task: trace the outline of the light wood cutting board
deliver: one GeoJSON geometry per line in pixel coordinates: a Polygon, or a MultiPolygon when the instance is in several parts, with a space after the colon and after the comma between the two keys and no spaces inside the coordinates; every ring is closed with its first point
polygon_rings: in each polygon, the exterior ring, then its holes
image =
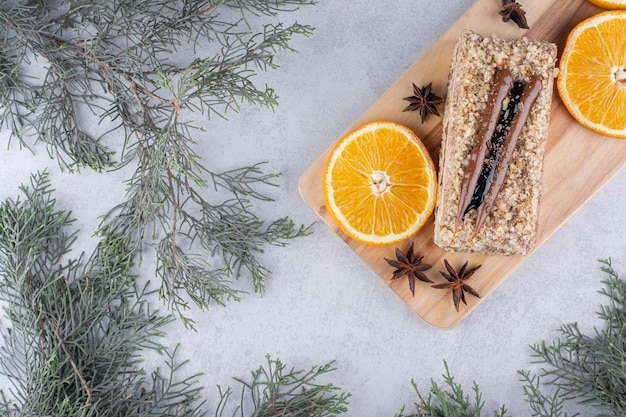
{"type": "MultiPolygon", "coordinates": [[[[431,325],[442,328],[453,327],[466,317],[502,283],[529,256],[492,256],[480,254],[446,252],[433,243],[433,216],[417,235],[400,244],[378,247],[361,244],[347,237],[337,226],[326,212],[324,204],[322,178],[325,165],[333,145],[343,134],[336,138],[329,138],[329,146],[300,177],[299,188],[302,198],[354,251],[418,316],[431,325]],[[391,281],[393,270],[383,258],[394,258],[395,247],[405,251],[414,242],[416,254],[425,255],[424,262],[433,265],[429,275],[438,282],[443,279],[437,271],[444,270],[443,260],[447,259],[457,269],[467,260],[471,266],[482,264],[482,268],[467,282],[480,293],[481,299],[467,294],[467,305],[461,304],[459,313],[454,309],[450,290],[432,289],[429,284],[417,281],[415,296],[410,293],[406,278],[391,281]]],[[[522,0],[530,30],[518,29],[513,22],[503,23],[499,14],[501,0],[479,0],[358,119],[346,128],[347,132],[373,120],[391,120],[408,126],[422,139],[437,166],[441,136],[441,119],[431,114],[422,126],[415,112],[401,112],[406,105],[402,98],[412,95],[412,82],[419,86],[432,81],[434,93],[445,94],[451,55],[456,41],[465,28],[486,35],[496,34],[503,37],[514,38],[525,36],[555,42],[561,52],[569,31],[580,21],[601,11],[584,0],[522,0]]],[[[586,129],[576,123],[566,111],[555,89],[552,102],[552,112],[544,166],[543,185],[538,228],[538,247],[618,172],[626,165],[626,140],[607,138],[586,129]]]]}

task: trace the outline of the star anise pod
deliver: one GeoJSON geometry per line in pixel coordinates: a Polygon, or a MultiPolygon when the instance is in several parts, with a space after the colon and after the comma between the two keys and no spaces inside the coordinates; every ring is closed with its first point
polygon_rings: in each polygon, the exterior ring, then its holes
{"type": "Polygon", "coordinates": [[[403,100],[409,101],[411,103],[402,111],[419,111],[421,118],[421,123],[423,123],[430,112],[440,117],[440,115],[436,106],[442,102],[442,98],[432,92],[432,82],[427,85],[419,89],[413,82],[413,87],[414,95],[412,96],[403,98],[403,100]]]}
{"type": "Polygon", "coordinates": [[[500,12],[503,21],[507,22],[510,20],[517,24],[518,27],[524,29],[529,29],[525,15],[527,13],[523,10],[521,5],[514,0],[502,0],[502,4],[503,8],[500,12]]]}
{"type": "Polygon", "coordinates": [[[467,260],[458,272],[452,268],[445,258],[444,262],[447,272],[440,271],[441,275],[449,282],[442,284],[436,284],[431,287],[441,289],[451,288],[452,290],[453,299],[456,310],[459,311],[459,304],[461,301],[466,305],[465,294],[466,291],[480,299],[480,295],[465,282],[483,265],[479,265],[468,270],[467,268],[468,262],[467,260]]]}
{"type": "Polygon", "coordinates": [[[392,280],[400,278],[406,275],[409,281],[409,287],[414,297],[415,290],[415,280],[418,279],[423,282],[434,283],[422,272],[431,268],[431,265],[421,263],[423,256],[418,256],[413,259],[413,242],[407,251],[406,255],[396,248],[395,253],[397,260],[393,260],[385,258],[389,265],[397,269],[393,272],[392,280]]]}

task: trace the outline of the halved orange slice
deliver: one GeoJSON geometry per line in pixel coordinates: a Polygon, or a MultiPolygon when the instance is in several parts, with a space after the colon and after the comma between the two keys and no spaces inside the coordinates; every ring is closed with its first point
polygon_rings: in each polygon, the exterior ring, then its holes
{"type": "Polygon", "coordinates": [[[415,234],[432,214],[435,204],[437,187],[436,170],[428,151],[419,138],[407,127],[390,121],[376,121],[364,125],[344,136],[332,150],[324,172],[324,198],[327,210],[339,227],[350,237],[362,243],[380,245],[398,242],[415,234]]]}
{"type": "Polygon", "coordinates": [[[561,59],[557,84],[559,95],[571,115],[582,125],[605,136],[626,138],[626,11],[606,11],[591,17],[578,24],[569,34],[561,59]]]}
{"type": "Polygon", "coordinates": [[[591,3],[599,7],[606,9],[614,10],[617,9],[626,9],[626,0],[587,0],[591,3]]]}

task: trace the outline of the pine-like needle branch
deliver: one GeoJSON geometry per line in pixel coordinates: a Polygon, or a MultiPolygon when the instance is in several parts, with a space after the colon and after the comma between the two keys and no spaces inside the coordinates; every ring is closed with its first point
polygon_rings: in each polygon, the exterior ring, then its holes
{"type": "MultiPolygon", "coordinates": [[[[278,359],[274,360],[267,356],[267,366],[261,366],[251,374],[250,379],[244,379],[236,378],[241,387],[239,402],[232,416],[269,417],[331,417],[346,413],[349,395],[332,384],[320,384],[316,380],[334,370],[332,362],[322,366],[314,366],[309,371],[291,369],[278,359]]],[[[220,389],[221,401],[216,412],[216,417],[224,417],[230,399],[233,393],[233,389],[229,388],[225,390],[220,389]]]]}
{"type": "MultiPolygon", "coordinates": [[[[466,393],[461,384],[455,381],[450,372],[447,362],[444,361],[445,370],[445,374],[442,375],[445,385],[440,386],[435,380],[431,379],[431,386],[426,396],[418,388],[416,381],[411,381],[419,401],[414,403],[416,409],[415,413],[409,414],[405,414],[404,408],[394,417],[481,417],[484,404],[482,397],[482,393],[479,387],[475,382],[472,386],[473,397],[466,393]]],[[[505,417],[507,412],[506,406],[502,405],[501,408],[493,412],[493,417],[505,417]]]]}
{"type": "Polygon", "coordinates": [[[3,304],[6,319],[0,327],[4,343],[0,350],[0,372],[13,384],[8,390],[10,401],[3,392],[0,398],[0,416],[19,416],[201,416],[200,388],[195,382],[196,377],[179,377],[181,364],[175,359],[175,353],[160,344],[163,326],[171,320],[171,316],[162,316],[149,307],[144,290],[136,288],[126,237],[115,235],[105,236],[90,258],[73,259],[68,256],[76,235],[71,229],[72,221],[68,212],[56,208],[46,173],[32,176],[30,187],[22,187],[24,199],[6,200],[0,207],[0,300],[3,304]],[[147,350],[157,351],[164,359],[164,370],[147,375],[141,366],[142,354],[147,350]]]}
{"type": "Polygon", "coordinates": [[[547,413],[539,412],[533,415],[542,416],[566,417],[567,413],[563,411],[563,400],[571,401],[593,409],[595,416],[621,416],[626,414],[626,283],[612,266],[611,259],[601,260],[602,270],[607,276],[603,282],[606,288],[600,293],[608,297],[608,303],[601,306],[598,314],[604,325],[595,328],[593,334],[586,334],[581,331],[576,323],[565,324],[559,328],[560,337],[550,343],[542,342],[531,346],[534,361],[542,366],[541,376],[543,385],[553,388],[556,392],[555,396],[535,395],[527,395],[528,401],[535,406],[542,407],[546,398],[551,399],[557,398],[561,400],[554,412],[547,413]]]}
{"type": "Polygon", "coordinates": [[[276,185],[277,174],[264,174],[261,163],[220,173],[203,166],[194,146],[205,135],[192,120],[199,115],[223,115],[245,103],[274,107],[278,101],[275,92],[267,86],[259,87],[252,82],[257,72],[276,67],[272,57],[280,50],[291,50],[289,43],[294,36],[312,34],[312,28],[303,24],[268,24],[255,34],[252,21],[313,3],[309,0],[158,0],[124,1],[60,0],[52,2],[37,0],[11,0],[0,3],[0,128],[26,148],[42,143],[63,168],[78,170],[87,167],[97,170],[113,169],[130,164],[137,169],[128,180],[126,201],[108,212],[102,224],[100,233],[127,236],[133,252],[151,244],[158,253],[157,275],[162,279],[161,293],[172,309],[182,315],[190,299],[201,307],[238,298],[239,291],[232,288],[230,280],[244,274],[252,277],[254,290],[262,294],[268,271],[257,258],[267,245],[284,245],[290,240],[308,233],[286,216],[270,222],[259,218],[253,210],[252,201],[268,201],[264,188],[276,185]],[[91,113],[108,132],[98,137],[89,131],[91,113]],[[219,201],[206,194],[216,190],[219,201]],[[113,150],[105,146],[106,139],[114,144],[113,150]],[[196,51],[190,59],[189,49],[196,51]]]}
{"type": "MultiPolygon", "coordinates": [[[[163,316],[150,308],[149,293],[138,287],[132,269],[135,260],[126,236],[111,234],[103,237],[91,257],[70,258],[75,238],[70,213],[56,208],[47,174],[32,175],[30,186],[21,187],[23,199],[9,199],[0,204],[0,297],[5,319],[0,321],[0,373],[12,386],[0,388],[0,417],[58,416],[205,417],[207,402],[201,398],[202,388],[196,383],[199,375],[185,376],[184,364],[176,358],[177,349],[170,349],[160,343],[165,337],[163,327],[173,319],[171,315],[163,316]],[[149,374],[142,366],[147,352],[158,353],[163,365],[149,374]]],[[[317,381],[333,370],[332,363],[313,367],[308,371],[289,369],[279,360],[272,360],[268,355],[267,364],[254,371],[250,380],[237,379],[242,386],[241,401],[235,410],[237,415],[255,417],[332,417],[345,412],[349,394],[330,384],[322,384],[317,381]]],[[[223,416],[233,391],[219,388],[219,399],[215,407],[215,416],[223,416]]]]}
{"type": "MultiPolygon", "coordinates": [[[[533,417],[566,417],[570,416],[565,410],[566,400],[558,388],[548,394],[544,390],[542,385],[543,383],[540,377],[527,370],[518,371],[520,382],[522,382],[522,391],[533,413],[530,415],[533,417]]],[[[579,413],[575,413],[570,417],[576,417],[579,413]]]]}

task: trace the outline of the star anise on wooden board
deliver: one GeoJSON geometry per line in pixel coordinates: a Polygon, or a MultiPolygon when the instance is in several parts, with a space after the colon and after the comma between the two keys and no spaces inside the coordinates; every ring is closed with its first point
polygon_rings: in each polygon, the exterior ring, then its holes
{"type": "Polygon", "coordinates": [[[479,298],[481,297],[477,292],[465,282],[483,265],[479,265],[470,269],[467,269],[468,262],[467,260],[458,272],[454,270],[445,258],[444,262],[447,272],[440,271],[441,275],[449,282],[446,283],[433,285],[432,288],[444,289],[451,288],[452,292],[455,309],[459,312],[459,305],[461,301],[465,304],[467,304],[465,297],[465,291],[479,298]]]}
{"type": "Polygon", "coordinates": [[[414,258],[414,247],[413,242],[407,251],[406,255],[397,248],[395,249],[396,260],[389,259],[385,258],[389,265],[396,268],[392,276],[392,280],[398,279],[406,275],[409,281],[409,287],[414,297],[415,292],[415,280],[418,279],[421,281],[429,283],[434,283],[423,273],[433,266],[426,264],[422,264],[423,256],[418,256],[414,258]]]}
{"type": "Polygon", "coordinates": [[[403,111],[419,111],[422,124],[430,113],[440,116],[436,106],[442,102],[442,98],[432,92],[432,82],[420,88],[413,83],[413,89],[414,95],[402,99],[411,102],[403,111]]]}
{"type": "Polygon", "coordinates": [[[503,21],[507,22],[511,20],[516,23],[519,28],[525,29],[529,29],[525,15],[526,13],[522,8],[522,6],[514,0],[503,0],[502,3],[503,8],[500,12],[503,21]]]}

